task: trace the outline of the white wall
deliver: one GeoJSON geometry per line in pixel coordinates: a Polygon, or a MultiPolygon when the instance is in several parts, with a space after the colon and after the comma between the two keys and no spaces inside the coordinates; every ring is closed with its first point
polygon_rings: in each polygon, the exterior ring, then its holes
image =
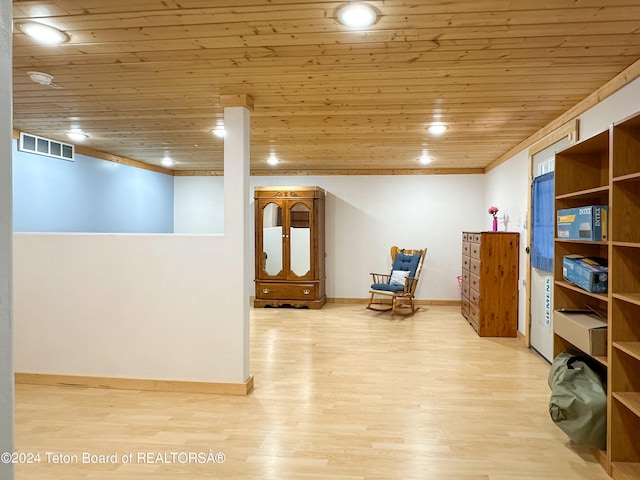
{"type": "Polygon", "coordinates": [[[174,233],[222,233],[224,229],[224,216],[223,212],[224,198],[224,177],[208,176],[210,177],[174,177],[174,233]]]}
{"type": "Polygon", "coordinates": [[[640,78],[638,78],[614,94],[599,103],[578,117],[580,121],[579,132],[579,139],[583,140],[591,137],[609,128],[611,124],[619,122],[631,116],[640,111],[640,78]]]}
{"type": "MultiPolygon", "coordinates": [[[[14,432],[13,417],[14,395],[14,381],[12,353],[12,189],[12,154],[11,150],[12,118],[12,2],[8,0],[0,0],[0,433],[0,452],[14,452],[14,432]]],[[[0,461],[0,478],[10,480],[14,479],[14,470],[12,465],[0,461]]]]}
{"type": "Polygon", "coordinates": [[[486,190],[484,204],[499,207],[499,231],[507,230],[520,233],[519,294],[518,331],[525,332],[525,310],[523,306],[526,299],[526,287],[523,282],[526,277],[526,266],[529,258],[525,251],[527,242],[527,236],[526,225],[529,189],[528,172],[528,164],[529,160],[528,151],[523,151],[512,157],[509,161],[498,166],[486,175],[486,190]]]}
{"type": "Polygon", "coordinates": [[[16,233],[14,243],[15,330],[14,335],[15,370],[19,372],[230,383],[243,383],[246,378],[238,350],[236,305],[232,296],[224,294],[228,287],[228,276],[215,272],[237,272],[236,257],[219,253],[233,249],[233,242],[226,236],[93,234],[28,234],[16,233]]]}
{"type": "MultiPolygon", "coordinates": [[[[295,185],[318,185],[326,190],[326,246],[327,296],[331,298],[366,298],[371,281],[370,272],[386,273],[390,268],[389,249],[393,244],[409,248],[428,247],[428,252],[417,294],[418,299],[459,300],[456,278],[461,273],[461,231],[466,230],[486,230],[490,228],[490,216],[483,201],[485,189],[484,175],[450,175],[428,176],[350,176],[250,177],[251,197],[254,186],[295,185]]],[[[175,177],[177,196],[181,196],[189,187],[187,177],[175,177]]],[[[247,280],[249,290],[253,292],[253,269],[247,280]]],[[[188,201],[196,197],[181,198],[185,210],[189,210],[188,201]]],[[[212,182],[210,197],[218,195],[212,182]]],[[[250,227],[253,236],[253,221],[250,227]]]]}

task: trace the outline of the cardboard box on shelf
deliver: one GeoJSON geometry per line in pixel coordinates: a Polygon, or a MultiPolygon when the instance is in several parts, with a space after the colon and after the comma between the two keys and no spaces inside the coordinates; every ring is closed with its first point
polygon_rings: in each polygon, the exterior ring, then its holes
{"type": "Polygon", "coordinates": [[[582,351],[590,355],[597,356],[607,356],[607,334],[608,324],[602,318],[595,314],[582,311],[567,311],[555,310],[553,329],[555,333],[582,351]]]}
{"type": "Polygon", "coordinates": [[[593,241],[606,241],[608,237],[607,233],[608,223],[608,207],[600,205],[594,205],[567,209],[561,209],[557,211],[557,235],[559,239],[563,239],[593,241]]]}
{"type": "Polygon", "coordinates": [[[569,282],[574,284],[585,290],[593,293],[606,294],[608,290],[608,273],[607,260],[605,259],[575,255],[567,255],[563,257],[563,278],[569,282]]]}

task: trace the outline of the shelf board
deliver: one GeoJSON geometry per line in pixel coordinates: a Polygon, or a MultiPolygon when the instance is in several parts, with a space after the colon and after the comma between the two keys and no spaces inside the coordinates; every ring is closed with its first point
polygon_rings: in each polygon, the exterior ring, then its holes
{"type": "Polygon", "coordinates": [[[589,292],[577,286],[566,281],[556,280],[555,283],[557,286],[578,292],[583,294],[603,301],[608,303],[608,296],[606,295],[589,292]]]}
{"type": "Polygon", "coordinates": [[[554,336],[561,339],[562,343],[562,350],[575,351],[575,353],[580,352],[581,355],[587,356],[593,359],[599,363],[606,368],[608,368],[608,356],[597,356],[589,354],[585,352],[576,346],[569,340],[564,337],[558,333],[554,331],[554,336]],[[567,347],[568,344],[571,347],[567,347]]]}
{"type": "Polygon", "coordinates": [[[612,296],[614,298],[620,300],[640,306],[640,293],[613,293],[612,296]]]}
{"type": "MultiPolygon", "coordinates": [[[[555,238],[555,241],[561,243],[571,243],[575,244],[594,245],[608,245],[608,241],[597,241],[579,240],[569,239],[555,238]]],[[[638,246],[640,247],[640,243],[638,246]]]]}
{"type": "Polygon", "coordinates": [[[590,450],[595,459],[599,462],[603,469],[604,467],[605,471],[608,471],[609,469],[608,461],[609,462],[608,456],[608,452],[605,450],[598,450],[600,449],[591,448],[590,450]]]}
{"type": "Polygon", "coordinates": [[[607,356],[591,356],[591,358],[592,358],[605,367],[609,368],[608,367],[608,360],[607,356]]]}
{"type": "Polygon", "coordinates": [[[614,241],[610,241],[611,245],[621,247],[636,248],[640,248],[640,243],[632,242],[614,241]]]}
{"type": "Polygon", "coordinates": [[[640,392],[613,392],[612,396],[634,413],[635,415],[640,417],[640,392]]]}
{"type": "Polygon", "coordinates": [[[609,185],[602,186],[573,192],[559,195],[555,197],[557,201],[558,200],[575,198],[585,196],[591,196],[595,194],[604,193],[609,191],[609,185]]]}
{"type": "Polygon", "coordinates": [[[636,172],[634,173],[633,173],[616,177],[613,178],[612,181],[615,182],[636,181],[640,181],[640,172],[636,172]]]}
{"type": "Polygon", "coordinates": [[[634,357],[636,360],[640,361],[640,342],[614,342],[613,347],[625,353],[630,356],[634,357]]]}
{"type": "Polygon", "coordinates": [[[640,476],[640,463],[618,462],[612,462],[612,478],[615,480],[637,480],[640,476]]]}

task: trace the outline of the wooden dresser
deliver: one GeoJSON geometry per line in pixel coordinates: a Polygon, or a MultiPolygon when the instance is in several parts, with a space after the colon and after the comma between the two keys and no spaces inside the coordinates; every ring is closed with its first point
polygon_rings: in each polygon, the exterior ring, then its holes
{"type": "Polygon", "coordinates": [[[463,316],[467,319],[479,336],[485,337],[513,337],[517,336],[518,313],[519,237],[519,233],[499,232],[463,232],[462,255],[462,290],[461,307],[463,316]]]}
{"type": "Polygon", "coordinates": [[[297,307],[320,308],[326,303],[325,284],[325,241],[324,237],[325,215],[325,191],[318,187],[255,187],[255,282],[256,290],[254,307],[278,306],[287,305],[297,307]]]}

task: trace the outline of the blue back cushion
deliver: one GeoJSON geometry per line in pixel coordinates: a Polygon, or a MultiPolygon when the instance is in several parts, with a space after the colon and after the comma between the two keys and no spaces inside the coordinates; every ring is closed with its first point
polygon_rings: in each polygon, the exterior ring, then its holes
{"type": "Polygon", "coordinates": [[[414,277],[416,273],[421,256],[421,254],[415,254],[411,255],[400,252],[396,254],[392,269],[395,270],[410,271],[409,276],[414,277]]]}

